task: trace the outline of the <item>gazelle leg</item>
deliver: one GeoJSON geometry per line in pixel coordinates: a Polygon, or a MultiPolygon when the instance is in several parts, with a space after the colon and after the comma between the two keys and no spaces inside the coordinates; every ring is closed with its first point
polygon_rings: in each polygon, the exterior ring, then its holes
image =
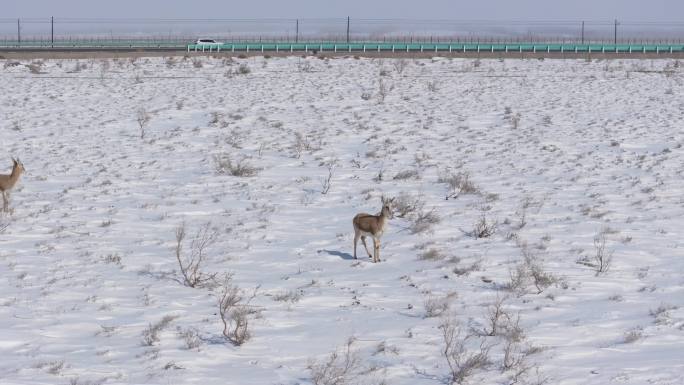
{"type": "Polygon", "coordinates": [[[354,241],[354,259],[357,259],[357,252],[356,254],[357,248],[357,243],[359,239],[360,235],[359,231],[355,232],[354,241]]]}
{"type": "Polygon", "coordinates": [[[6,191],[2,191],[3,201],[3,211],[8,211],[8,198],[6,194],[6,191]]]}
{"type": "Polygon", "coordinates": [[[373,257],[373,263],[376,263],[378,260],[378,254],[379,250],[378,249],[379,241],[377,238],[373,237],[373,250],[374,248],[373,257]]]}
{"type": "Polygon", "coordinates": [[[370,252],[367,245],[366,240],[366,236],[361,236],[361,239],[366,251],[367,251],[369,258],[373,258],[373,257],[370,252]]]}
{"type": "Polygon", "coordinates": [[[375,249],[376,255],[376,263],[379,263],[380,261],[380,245],[381,243],[379,237],[376,241],[376,251],[375,249]]]}

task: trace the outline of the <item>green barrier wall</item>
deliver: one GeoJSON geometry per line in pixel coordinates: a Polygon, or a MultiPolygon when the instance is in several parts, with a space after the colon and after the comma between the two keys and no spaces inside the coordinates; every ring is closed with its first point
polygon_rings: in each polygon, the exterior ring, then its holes
{"type": "Polygon", "coordinates": [[[635,45],[617,44],[551,44],[517,43],[512,44],[472,43],[376,43],[372,42],[364,43],[336,43],[323,42],[319,43],[227,43],[219,45],[201,45],[191,44],[187,46],[187,51],[218,52],[222,51],[239,52],[299,52],[303,51],[310,52],[437,52],[535,52],[542,53],[546,52],[563,53],[675,53],[684,52],[684,44],[659,44],[647,45],[641,44],[635,45]]]}
{"type": "Polygon", "coordinates": [[[541,44],[532,42],[524,43],[480,43],[466,42],[437,43],[417,42],[413,43],[369,42],[338,43],[332,42],[254,42],[248,43],[242,42],[226,43],[218,45],[206,45],[188,44],[182,41],[127,40],[79,39],[77,40],[62,40],[58,41],[42,40],[19,41],[15,40],[0,40],[0,48],[9,49],[152,49],[162,49],[213,52],[226,51],[239,52],[393,52],[504,52],[605,53],[684,53],[684,44],[600,44],[548,43],[541,44]]]}

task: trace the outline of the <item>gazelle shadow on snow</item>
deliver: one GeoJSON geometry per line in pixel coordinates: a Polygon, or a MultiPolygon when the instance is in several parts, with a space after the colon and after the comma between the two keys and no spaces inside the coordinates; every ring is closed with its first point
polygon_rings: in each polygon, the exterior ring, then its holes
{"type": "Polygon", "coordinates": [[[328,250],[322,249],[324,250],[318,250],[318,253],[326,253],[330,255],[337,256],[343,259],[348,260],[353,260],[354,258],[351,254],[338,251],[334,250],[328,250]]]}

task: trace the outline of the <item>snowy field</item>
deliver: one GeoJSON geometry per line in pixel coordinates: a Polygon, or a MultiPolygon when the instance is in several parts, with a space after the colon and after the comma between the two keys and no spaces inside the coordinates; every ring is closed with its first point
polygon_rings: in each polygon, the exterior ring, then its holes
{"type": "Polygon", "coordinates": [[[444,384],[684,384],[684,155],[684,69],[676,60],[528,60],[299,58],[177,58],[20,61],[0,60],[0,155],[2,173],[9,173],[11,156],[19,157],[27,170],[12,193],[10,208],[0,219],[0,384],[444,384]],[[360,244],[354,261],[352,218],[358,212],[378,213],[381,196],[395,197],[395,215],[382,239],[381,263],[373,264],[360,244]],[[176,231],[185,227],[179,255],[186,267],[194,256],[197,285],[189,285],[180,273],[176,231]],[[238,297],[225,310],[229,338],[224,335],[218,302],[226,288],[238,297]],[[238,319],[250,335],[230,335],[238,319]]]}

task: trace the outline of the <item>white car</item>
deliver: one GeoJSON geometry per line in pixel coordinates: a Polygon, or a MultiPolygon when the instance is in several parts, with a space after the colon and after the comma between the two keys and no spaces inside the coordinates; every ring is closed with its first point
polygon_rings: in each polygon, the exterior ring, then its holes
{"type": "Polygon", "coordinates": [[[212,47],[218,46],[223,44],[224,43],[212,39],[200,38],[202,39],[198,39],[195,44],[209,47],[211,46],[212,47]]]}

